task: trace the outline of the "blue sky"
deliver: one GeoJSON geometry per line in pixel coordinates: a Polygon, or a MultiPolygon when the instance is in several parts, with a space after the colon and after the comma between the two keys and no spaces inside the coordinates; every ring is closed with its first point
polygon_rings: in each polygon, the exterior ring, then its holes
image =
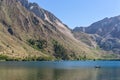
{"type": "Polygon", "coordinates": [[[120,15],[120,0],[28,0],[31,2],[35,2],[39,4],[40,6],[41,7],[51,12],[57,17],[64,23],[68,25],[71,28],[73,28],[77,26],[86,26],[84,27],[88,26],[94,22],[98,21],[106,17],[113,17],[119,15],[120,15]]]}

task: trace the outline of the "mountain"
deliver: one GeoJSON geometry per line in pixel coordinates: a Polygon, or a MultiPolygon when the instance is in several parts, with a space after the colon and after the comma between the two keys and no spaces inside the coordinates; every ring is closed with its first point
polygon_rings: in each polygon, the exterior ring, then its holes
{"type": "Polygon", "coordinates": [[[94,23],[87,27],[76,27],[73,31],[73,32],[77,32],[79,33],[83,32],[89,34],[87,35],[91,35],[95,37],[90,39],[95,39],[92,41],[95,41],[101,49],[105,50],[106,51],[112,52],[118,54],[120,53],[120,34],[119,36],[120,32],[120,16],[116,16],[114,17],[108,18],[104,18],[104,19],[94,23]],[[94,36],[95,35],[97,36],[94,36]]]}
{"type": "Polygon", "coordinates": [[[50,12],[40,7],[39,6],[37,3],[31,3],[27,0],[19,0],[17,1],[21,1],[20,2],[22,5],[23,6],[28,10],[32,12],[37,16],[41,18],[43,20],[45,20],[53,22],[57,21],[62,23],[59,19],[50,12]]]}
{"type": "Polygon", "coordinates": [[[66,25],[50,12],[40,7],[35,3],[31,3],[27,0],[0,0],[0,59],[3,60],[3,59],[8,60],[62,60],[60,59],[65,60],[86,59],[98,59],[103,58],[102,56],[104,55],[106,56],[103,51],[94,49],[84,43],[80,40],[77,40],[74,36],[72,32],[68,27],[67,25],[66,25]],[[103,53],[101,57],[101,55],[100,53],[103,53]]]}

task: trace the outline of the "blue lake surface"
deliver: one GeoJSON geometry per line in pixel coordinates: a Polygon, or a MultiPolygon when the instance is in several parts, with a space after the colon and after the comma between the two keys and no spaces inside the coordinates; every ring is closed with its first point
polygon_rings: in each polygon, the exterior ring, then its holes
{"type": "Polygon", "coordinates": [[[120,61],[41,61],[37,62],[37,61],[35,62],[0,62],[0,80],[120,80],[120,61]]]}

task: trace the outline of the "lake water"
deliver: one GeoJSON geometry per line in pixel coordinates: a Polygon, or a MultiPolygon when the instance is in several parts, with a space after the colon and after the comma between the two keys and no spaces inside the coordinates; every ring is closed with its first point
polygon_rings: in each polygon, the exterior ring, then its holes
{"type": "Polygon", "coordinates": [[[43,61],[41,62],[0,62],[0,80],[120,80],[120,61],[54,61],[56,62],[49,61],[47,62],[43,61]],[[100,66],[100,68],[95,68],[95,66],[100,66]]]}

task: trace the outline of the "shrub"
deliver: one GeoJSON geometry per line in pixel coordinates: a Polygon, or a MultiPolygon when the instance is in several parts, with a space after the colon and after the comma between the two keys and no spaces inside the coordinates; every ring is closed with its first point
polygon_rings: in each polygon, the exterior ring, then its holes
{"type": "Polygon", "coordinates": [[[29,39],[28,41],[29,45],[33,47],[35,49],[39,50],[43,49],[47,47],[47,41],[45,40],[37,40],[29,39]]]}
{"type": "Polygon", "coordinates": [[[50,61],[54,59],[51,57],[41,57],[33,56],[29,56],[25,58],[21,61],[50,61]]]}
{"type": "Polygon", "coordinates": [[[54,50],[55,54],[54,55],[57,59],[61,59],[65,60],[68,59],[68,55],[67,54],[66,55],[67,51],[64,47],[64,46],[58,43],[57,41],[53,40],[54,50]]]}
{"type": "Polygon", "coordinates": [[[7,60],[8,58],[8,57],[4,55],[0,55],[0,60],[7,60]]]}
{"type": "Polygon", "coordinates": [[[37,39],[36,44],[39,49],[43,49],[47,47],[47,41],[45,40],[38,40],[37,39]]]}

